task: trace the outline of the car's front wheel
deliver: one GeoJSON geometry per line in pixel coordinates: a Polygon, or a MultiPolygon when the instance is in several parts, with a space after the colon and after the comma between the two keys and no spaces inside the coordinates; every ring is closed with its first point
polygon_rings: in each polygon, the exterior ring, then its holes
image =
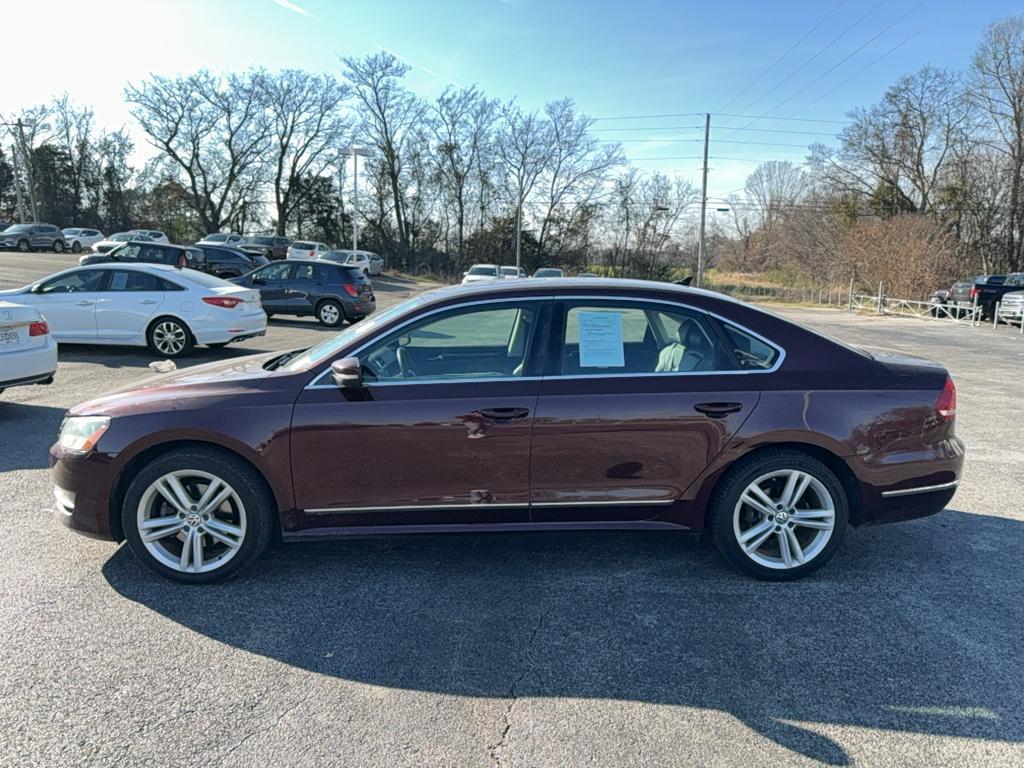
{"type": "Polygon", "coordinates": [[[82,249],[80,242],[74,241],[71,246],[72,252],[76,254],[80,253],[82,249]]]}
{"type": "Polygon", "coordinates": [[[176,358],[186,355],[192,350],[194,343],[192,335],[188,327],[178,319],[170,317],[158,318],[150,327],[147,336],[149,348],[155,353],[170,358],[176,358]]]}
{"type": "Polygon", "coordinates": [[[274,530],[275,502],[264,481],[252,466],[228,453],[213,448],[185,448],[162,455],[139,471],[126,492],[122,509],[122,524],[129,547],[146,566],[165,577],[184,582],[212,582],[230,577],[252,564],[266,548],[274,530]]]}
{"type": "Polygon", "coordinates": [[[63,253],[64,249],[64,245],[63,241],[55,240],[53,244],[52,248],[55,253],[63,253]]]}
{"type": "Polygon", "coordinates": [[[31,250],[29,241],[25,239],[17,241],[17,248],[19,252],[26,253],[31,250]]]}
{"type": "Polygon", "coordinates": [[[736,567],[756,577],[768,580],[790,580],[810,574],[825,565],[842,543],[848,523],[848,505],[845,490],[835,474],[820,461],[802,452],[782,449],[758,454],[739,464],[725,476],[712,497],[709,521],[712,537],[718,549],[736,567]]]}

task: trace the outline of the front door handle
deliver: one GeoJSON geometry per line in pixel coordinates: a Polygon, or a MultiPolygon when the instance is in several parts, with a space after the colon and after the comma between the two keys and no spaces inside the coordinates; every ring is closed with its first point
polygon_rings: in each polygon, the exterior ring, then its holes
{"type": "Polygon", "coordinates": [[[159,303],[155,300],[144,300],[140,302],[143,305],[151,305],[159,303]]]}
{"type": "Polygon", "coordinates": [[[491,408],[481,409],[477,412],[482,416],[498,423],[508,423],[514,420],[524,418],[529,415],[529,409],[521,407],[501,407],[497,408],[491,408]]]}
{"type": "Polygon", "coordinates": [[[695,404],[693,409],[711,418],[723,418],[731,414],[739,412],[743,407],[743,403],[729,402],[707,402],[695,404]]]}
{"type": "Polygon", "coordinates": [[[78,307],[79,306],[89,306],[93,304],[94,302],[92,301],[84,300],[77,302],[78,307]]]}

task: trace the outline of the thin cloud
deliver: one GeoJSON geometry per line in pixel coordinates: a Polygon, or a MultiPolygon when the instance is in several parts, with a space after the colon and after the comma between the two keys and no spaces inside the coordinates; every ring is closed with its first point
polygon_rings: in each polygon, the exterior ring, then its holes
{"type": "MultiPolygon", "coordinates": [[[[438,79],[445,80],[440,74],[424,66],[415,63],[411,61],[397,52],[375,42],[374,45],[384,52],[388,53],[409,66],[422,71],[438,79]]],[[[450,82],[458,87],[465,87],[453,80],[446,80],[446,82],[450,82]]]]}
{"type": "Polygon", "coordinates": [[[303,8],[288,0],[273,0],[278,6],[294,13],[304,16],[309,17],[311,16],[310,12],[303,8]]]}

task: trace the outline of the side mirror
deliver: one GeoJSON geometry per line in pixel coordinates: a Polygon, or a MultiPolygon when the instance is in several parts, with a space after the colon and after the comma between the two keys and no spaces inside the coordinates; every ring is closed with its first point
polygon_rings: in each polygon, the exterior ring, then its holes
{"type": "Polygon", "coordinates": [[[332,376],[334,383],[341,388],[361,388],[363,384],[362,372],[360,362],[357,357],[347,357],[333,362],[331,366],[332,376]]]}
{"type": "Polygon", "coordinates": [[[265,281],[262,277],[258,276],[252,276],[251,279],[252,284],[257,285],[264,285],[265,281]]]}
{"type": "Polygon", "coordinates": [[[37,284],[31,287],[30,292],[34,294],[42,294],[42,284],[37,284]]]}

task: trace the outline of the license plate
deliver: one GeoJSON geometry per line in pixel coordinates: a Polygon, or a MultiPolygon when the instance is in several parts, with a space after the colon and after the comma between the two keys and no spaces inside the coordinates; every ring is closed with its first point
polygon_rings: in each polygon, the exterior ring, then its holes
{"type": "Polygon", "coordinates": [[[0,346],[12,345],[16,345],[20,343],[20,335],[17,331],[11,330],[0,330],[0,346]]]}

